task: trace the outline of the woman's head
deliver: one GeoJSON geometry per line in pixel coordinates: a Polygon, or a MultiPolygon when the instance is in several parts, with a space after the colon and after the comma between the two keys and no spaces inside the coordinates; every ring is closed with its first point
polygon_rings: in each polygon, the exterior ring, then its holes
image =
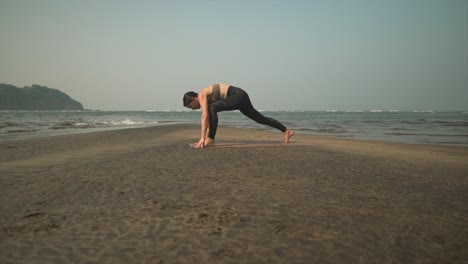
{"type": "Polygon", "coordinates": [[[184,107],[190,108],[193,109],[197,109],[200,107],[197,105],[199,100],[194,100],[194,99],[198,99],[198,93],[191,91],[186,93],[185,92],[183,99],[183,103],[184,107]],[[194,101],[198,101],[196,102],[194,101]]]}

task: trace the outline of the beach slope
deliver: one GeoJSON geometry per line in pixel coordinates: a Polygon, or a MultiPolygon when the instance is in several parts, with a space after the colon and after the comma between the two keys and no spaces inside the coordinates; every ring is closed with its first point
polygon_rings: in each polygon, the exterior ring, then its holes
{"type": "Polygon", "coordinates": [[[0,257],[3,263],[219,263],[461,263],[468,258],[468,148],[443,146],[411,145],[317,137],[296,134],[291,144],[282,144],[282,133],[219,127],[217,148],[190,149],[188,143],[197,142],[200,127],[192,125],[170,125],[150,128],[131,129],[25,140],[0,142],[0,190],[2,194],[0,212],[0,257]]]}

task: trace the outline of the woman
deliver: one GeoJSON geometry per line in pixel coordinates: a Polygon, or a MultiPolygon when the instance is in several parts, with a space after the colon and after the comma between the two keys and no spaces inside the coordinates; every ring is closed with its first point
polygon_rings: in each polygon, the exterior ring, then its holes
{"type": "Polygon", "coordinates": [[[225,84],[215,84],[202,89],[200,93],[188,92],[183,96],[183,104],[184,106],[193,110],[202,108],[201,129],[201,136],[199,141],[193,144],[192,148],[197,148],[210,147],[215,145],[215,139],[218,123],[218,112],[225,111],[239,110],[243,114],[258,123],[270,126],[284,132],[284,143],[289,143],[290,138],[294,135],[294,131],[286,128],[283,124],[274,119],[264,116],[254,108],[247,93],[243,89],[233,86],[225,84]]]}

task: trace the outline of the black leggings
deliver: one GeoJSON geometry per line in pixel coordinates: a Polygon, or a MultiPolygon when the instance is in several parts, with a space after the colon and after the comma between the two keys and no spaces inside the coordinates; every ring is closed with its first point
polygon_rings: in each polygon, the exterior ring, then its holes
{"type": "Polygon", "coordinates": [[[228,96],[224,99],[214,102],[209,105],[209,133],[208,137],[215,140],[215,137],[218,125],[218,117],[217,113],[224,111],[240,110],[241,113],[258,123],[270,126],[284,132],[288,129],[285,126],[273,118],[265,117],[254,108],[247,93],[240,88],[232,86],[228,87],[228,96]]]}

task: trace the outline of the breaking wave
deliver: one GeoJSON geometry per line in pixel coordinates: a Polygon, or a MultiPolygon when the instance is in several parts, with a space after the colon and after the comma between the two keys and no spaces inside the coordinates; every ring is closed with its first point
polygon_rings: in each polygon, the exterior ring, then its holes
{"type": "Polygon", "coordinates": [[[80,129],[93,128],[98,128],[103,127],[101,128],[116,127],[127,127],[148,126],[155,125],[160,122],[154,121],[134,121],[130,119],[126,119],[124,120],[116,120],[104,121],[100,120],[82,121],[82,120],[74,122],[67,121],[63,122],[55,123],[51,123],[49,126],[50,129],[65,129],[76,128],[80,129]]]}

